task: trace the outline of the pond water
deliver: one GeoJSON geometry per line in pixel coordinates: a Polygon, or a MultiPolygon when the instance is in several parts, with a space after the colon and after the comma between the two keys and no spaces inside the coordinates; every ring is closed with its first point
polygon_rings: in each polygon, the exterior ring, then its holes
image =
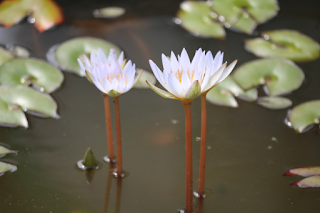
{"type": "MultiPolygon", "coordinates": [[[[120,183],[109,175],[109,165],[102,160],[107,153],[103,98],[102,94],[85,79],[70,73],[64,73],[65,79],[61,88],[52,94],[58,105],[59,119],[47,119],[28,116],[30,129],[0,127],[1,142],[9,145],[11,149],[18,150],[18,155],[10,154],[0,159],[18,166],[18,171],[0,176],[0,212],[9,213],[21,212],[26,213],[83,213],[118,212],[147,213],[174,212],[184,208],[185,186],[185,150],[183,105],[178,101],[161,98],[149,89],[145,90],[133,89],[128,93],[120,97],[123,150],[123,168],[129,175],[120,183]],[[86,173],[77,169],[76,164],[83,156],[88,146],[92,149],[101,166],[93,175],[91,184],[87,184],[86,173]]],[[[241,212],[249,213],[258,212],[272,212],[311,213],[319,212],[320,204],[320,189],[302,189],[288,185],[303,178],[281,176],[288,170],[295,167],[319,165],[320,135],[318,127],[302,134],[297,134],[283,123],[288,110],[271,110],[263,108],[259,105],[238,100],[240,107],[235,109],[207,104],[208,121],[206,183],[208,195],[200,209],[205,213],[220,212],[226,213],[241,212]]],[[[100,1],[90,4],[84,0],[72,10],[72,3],[63,5],[66,9],[66,23],[51,31],[39,34],[32,25],[24,23],[8,29],[0,28],[0,44],[13,43],[29,48],[33,57],[45,59],[45,55],[51,46],[78,36],[93,36],[108,40],[116,44],[124,50],[127,58],[131,59],[139,67],[151,71],[147,60],[152,59],[156,64],[161,64],[161,53],[169,54],[171,50],[179,54],[184,46],[191,56],[199,47],[216,52],[221,49],[225,54],[225,60],[230,62],[237,58],[240,64],[257,58],[244,50],[244,39],[254,37],[227,30],[227,40],[206,39],[194,37],[183,29],[172,23],[172,17],[178,6],[178,2],[165,2],[157,1],[153,4],[141,1],[141,5],[129,8],[131,2],[119,3],[113,2],[112,5],[123,6],[128,9],[128,13],[120,18],[111,20],[94,19],[89,14],[100,6],[109,6],[100,1]],[[146,11],[140,14],[134,11],[146,11]]],[[[319,42],[320,38],[319,16],[313,16],[317,1],[305,5],[311,10],[310,14],[303,8],[299,14],[296,7],[289,9],[291,5],[279,4],[285,9],[278,16],[267,23],[258,27],[259,31],[284,28],[298,30],[319,42]]],[[[288,95],[295,105],[306,101],[320,98],[320,59],[311,62],[298,64],[305,72],[307,78],[301,88],[288,95]]],[[[200,136],[200,98],[191,104],[193,135],[194,189],[197,189],[197,183],[200,154],[200,141],[195,139],[200,136]]],[[[113,104],[111,104],[112,121],[115,121],[113,104]]],[[[195,209],[199,208],[196,197],[193,204],[195,209]]]]}

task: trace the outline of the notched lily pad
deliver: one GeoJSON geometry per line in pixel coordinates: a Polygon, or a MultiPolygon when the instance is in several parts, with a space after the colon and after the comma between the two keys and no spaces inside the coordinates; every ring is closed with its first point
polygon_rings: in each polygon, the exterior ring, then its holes
{"type": "MultiPolygon", "coordinates": [[[[148,84],[146,83],[146,79],[147,80],[154,85],[157,81],[155,77],[151,72],[144,70],[143,71],[140,77],[134,87],[134,88],[143,89],[148,89],[150,88],[148,84]]],[[[138,75],[140,73],[141,69],[137,68],[136,71],[136,75],[138,75]]]]}
{"type": "Polygon", "coordinates": [[[227,23],[234,28],[248,34],[252,34],[253,30],[256,28],[257,24],[261,24],[274,17],[277,13],[279,9],[278,5],[276,0],[246,0],[242,1],[236,0],[212,0],[214,1],[209,1],[212,6],[211,7],[214,12],[219,15],[219,20],[227,23]]]}
{"type": "Polygon", "coordinates": [[[317,175],[320,175],[320,166],[311,166],[307,167],[301,167],[292,169],[285,173],[284,176],[292,176],[297,175],[301,176],[306,177],[317,175]]]}
{"type": "Polygon", "coordinates": [[[291,124],[293,129],[298,132],[301,133],[309,126],[313,124],[319,124],[320,122],[320,100],[313,100],[315,101],[311,101],[303,103],[297,106],[292,109],[289,115],[289,121],[291,124]]]}
{"type": "Polygon", "coordinates": [[[267,97],[262,97],[258,98],[257,103],[262,106],[269,109],[284,109],[292,105],[292,101],[290,99],[282,97],[270,96],[265,96],[267,97]]]}
{"type": "Polygon", "coordinates": [[[289,184],[292,185],[296,185],[300,187],[301,188],[320,188],[320,176],[310,176],[312,177],[308,177],[296,182],[289,184]]]}
{"type": "Polygon", "coordinates": [[[8,0],[4,0],[0,5],[0,23],[6,27],[9,27],[17,23],[25,17],[29,15],[32,24],[33,22],[38,30],[38,31],[42,32],[52,27],[57,24],[63,23],[63,17],[62,12],[59,6],[52,0],[14,0],[16,1],[8,0]]]}
{"type": "Polygon", "coordinates": [[[245,90],[255,87],[259,85],[265,85],[264,89],[268,95],[272,96],[276,96],[288,93],[299,88],[304,80],[304,74],[302,70],[296,65],[292,62],[288,60],[282,59],[259,59],[257,60],[251,61],[244,64],[237,68],[233,73],[234,80],[245,90]]]}
{"type": "Polygon", "coordinates": [[[60,70],[57,69],[46,62],[41,60],[35,59],[16,59],[7,62],[2,66],[0,68],[0,83],[4,85],[31,85],[44,91],[50,93],[56,90],[61,84],[63,80],[63,75],[60,70]]]}
{"type": "Polygon", "coordinates": [[[314,60],[320,57],[320,45],[315,41],[309,37],[299,32],[292,30],[274,30],[272,31],[267,31],[262,33],[263,38],[248,39],[245,42],[246,49],[254,54],[259,57],[275,57],[286,58],[294,61],[301,62],[314,60]]]}
{"type": "Polygon", "coordinates": [[[0,162],[0,176],[4,174],[2,173],[9,172],[7,171],[13,172],[17,170],[17,167],[14,165],[8,163],[0,162]]]}
{"type": "Polygon", "coordinates": [[[207,101],[213,104],[231,107],[235,108],[239,106],[235,98],[236,97],[237,97],[243,100],[249,101],[253,101],[257,99],[257,89],[253,88],[247,91],[245,91],[238,85],[236,83],[231,76],[228,76],[225,80],[212,89],[208,92],[206,97],[207,101]]]}
{"type": "MultiPolygon", "coordinates": [[[[54,55],[55,59],[59,66],[62,70],[69,71],[77,74],[81,76],[86,76],[81,70],[77,61],[77,58],[81,57],[82,54],[90,55],[91,51],[97,52],[99,48],[103,50],[106,55],[108,55],[111,48],[115,49],[117,54],[119,55],[121,51],[116,45],[105,40],[91,37],[81,37],[77,38],[71,39],[59,45],[54,51],[54,55]]],[[[47,55],[47,58],[50,58],[50,56],[47,55]]]]}
{"type": "Polygon", "coordinates": [[[189,1],[185,1],[180,4],[180,8],[177,13],[177,17],[180,21],[181,26],[193,34],[206,37],[221,38],[225,38],[225,31],[223,27],[220,22],[216,19],[216,15],[214,15],[210,7],[210,5],[205,2],[189,1]]]}
{"type": "Polygon", "coordinates": [[[14,127],[19,126],[28,127],[28,123],[23,111],[30,112],[35,115],[40,115],[41,117],[48,116],[46,117],[58,118],[57,111],[57,106],[54,100],[49,95],[35,90],[25,86],[14,86],[16,87],[8,86],[0,86],[0,125],[5,126],[14,127]]]}

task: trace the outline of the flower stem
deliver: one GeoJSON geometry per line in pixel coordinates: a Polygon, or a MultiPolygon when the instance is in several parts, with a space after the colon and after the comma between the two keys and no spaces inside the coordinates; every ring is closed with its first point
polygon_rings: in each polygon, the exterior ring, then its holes
{"type": "Polygon", "coordinates": [[[122,153],[121,136],[121,131],[120,114],[119,101],[119,97],[114,97],[115,109],[116,128],[117,146],[117,170],[118,178],[120,175],[121,177],[123,172],[122,167],[122,153]]]}
{"type": "Polygon", "coordinates": [[[193,202],[192,204],[193,197],[193,193],[192,166],[192,134],[191,115],[191,103],[184,103],[185,117],[186,140],[186,204],[185,213],[189,213],[193,212],[193,202]]]}
{"type": "Polygon", "coordinates": [[[115,160],[113,144],[112,126],[111,119],[110,108],[109,99],[108,95],[104,94],[103,95],[104,99],[105,111],[106,129],[107,133],[108,149],[109,154],[108,158],[109,158],[111,162],[115,160]]]}
{"type": "Polygon", "coordinates": [[[200,165],[199,178],[198,193],[200,197],[203,197],[204,195],[205,172],[206,154],[206,146],[207,126],[207,120],[206,101],[206,93],[202,93],[204,94],[201,94],[201,139],[200,158],[200,165]]]}

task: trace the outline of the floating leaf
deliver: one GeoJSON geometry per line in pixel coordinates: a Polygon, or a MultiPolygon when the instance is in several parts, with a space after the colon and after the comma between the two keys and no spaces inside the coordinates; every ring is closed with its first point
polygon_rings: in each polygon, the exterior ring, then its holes
{"type": "Polygon", "coordinates": [[[301,133],[305,130],[304,129],[313,124],[319,124],[320,122],[320,100],[313,100],[315,101],[311,101],[303,103],[293,108],[289,115],[289,121],[292,125],[292,128],[298,132],[301,133]]]}
{"type": "Polygon", "coordinates": [[[28,123],[24,114],[22,111],[23,110],[41,116],[47,116],[55,118],[59,117],[58,116],[56,110],[57,110],[57,106],[55,102],[49,95],[35,90],[25,86],[18,86],[14,87],[10,86],[0,86],[0,121],[1,125],[6,126],[19,126],[28,127],[28,123]]]}
{"type": "Polygon", "coordinates": [[[257,99],[257,90],[254,88],[245,92],[243,89],[238,86],[231,76],[228,76],[225,80],[212,89],[208,92],[206,97],[207,101],[208,101],[213,104],[231,107],[235,107],[234,108],[238,107],[238,104],[234,96],[238,97],[244,100],[251,101],[253,101],[257,99]]]}
{"type": "Polygon", "coordinates": [[[180,8],[177,13],[177,18],[179,18],[181,22],[181,26],[192,33],[198,35],[207,37],[220,38],[225,38],[225,31],[219,22],[215,21],[213,15],[212,17],[212,12],[209,5],[205,2],[186,1],[181,3],[180,8]]]}
{"type": "Polygon", "coordinates": [[[17,59],[9,61],[0,67],[0,83],[4,85],[32,85],[44,89],[44,91],[50,93],[57,89],[61,84],[63,80],[63,75],[60,70],[57,69],[46,62],[41,60],[35,59],[17,59]]]}
{"type": "Polygon", "coordinates": [[[311,166],[309,167],[301,167],[292,169],[285,173],[284,176],[290,176],[297,175],[305,177],[317,175],[320,175],[320,166],[311,166]]]}
{"type": "Polygon", "coordinates": [[[320,55],[320,46],[317,42],[305,35],[296,31],[292,30],[275,30],[271,31],[267,31],[262,33],[264,39],[260,38],[253,39],[249,39],[245,41],[246,48],[251,52],[257,56],[262,57],[275,57],[286,58],[291,60],[300,62],[313,60],[317,59],[320,55]]]}
{"type": "Polygon", "coordinates": [[[114,48],[119,56],[121,50],[115,45],[107,41],[101,39],[89,37],[81,37],[79,38],[75,38],[67,41],[58,46],[55,52],[55,58],[60,67],[64,70],[68,71],[73,72],[81,76],[86,76],[81,70],[77,61],[77,58],[81,57],[83,54],[90,55],[91,51],[96,53],[99,48],[103,50],[106,55],[109,54],[110,48],[114,48]]]}
{"type": "Polygon", "coordinates": [[[242,65],[235,70],[233,75],[234,79],[241,87],[245,89],[249,89],[254,87],[258,85],[265,85],[265,91],[271,96],[275,96],[288,93],[300,87],[304,79],[304,74],[302,70],[291,61],[283,59],[260,59],[248,62],[242,65]]]}
{"type": "Polygon", "coordinates": [[[301,188],[320,188],[320,176],[310,176],[312,177],[308,177],[296,182],[289,184],[292,185],[296,185],[300,187],[301,188]]]}
{"type": "Polygon", "coordinates": [[[8,172],[9,171],[13,172],[17,170],[17,167],[15,165],[7,164],[9,163],[0,162],[0,173],[8,172]]]}
{"type": "Polygon", "coordinates": [[[1,66],[6,62],[12,59],[13,58],[12,54],[11,54],[6,50],[4,48],[0,47],[0,66],[1,66]]]}
{"type": "MultiPolygon", "coordinates": [[[[140,77],[134,87],[135,88],[142,89],[146,89],[150,88],[148,84],[146,83],[146,79],[147,80],[154,85],[154,83],[155,85],[157,81],[156,79],[152,73],[145,70],[144,69],[140,77]]],[[[136,75],[142,70],[137,68],[136,71],[136,75]]]]}
{"type": "Polygon", "coordinates": [[[55,2],[51,0],[4,0],[0,5],[0,23],[6,27],[9,27],[17,23],[25,17],[25,16],[30,15],[31,23],[34,23],[37,29],[42,32],[52,27],[57,24],[63,23],[63,17],[61,9],[57,6],[55,2]]]}
{"type": "Polygon", "coordinates": [[[28,49],[21,46],[13,45],[7,45],[7,51],[9,52],[16,57],[23,58],[28,58],[30,55],[30,53],[28,49]]]}
{"type": "Polygon", "coordinates": [[[292,105],[292,101],[290,99],[282,97],[270,96],[268,97],[262,97],[258,98],[257,103],[262,106],[269,109],[283,109],[288,107],[292,105]]]}
{"type": "Polygon", "coordinates": [[[103,8],[95,10],[93,12],[94,17],[99,18],[116,18],[124,14],[125,13],[125,9],[120,7],[105,7],[107,8],[103,8]]]}
{"type": "Polygon", "coordinates": [[[258,23],[263,23],[268,20],[272,18],[276,15],[278,10],[279,10],[278,5],[276,0],[248,0],[244,1],[234,0],[214,0],[210,1],[211,7],[214,12],[219,15],[219,20],[220,20],[229,24],[234,28],[239,30],[248,34],[252,34],[253,31],[258,23]]]}

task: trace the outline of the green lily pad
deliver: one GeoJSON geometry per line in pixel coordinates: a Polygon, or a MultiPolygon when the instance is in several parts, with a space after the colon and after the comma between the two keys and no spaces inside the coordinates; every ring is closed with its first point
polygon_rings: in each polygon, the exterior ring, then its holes
{"type": "Polygon", "coordinates": [[[105,7],[107,8],[103,8],[95,10],[93,12],[94,17],[99,18],[116,18],[124,14],[125,13],[125,9],[120,7],[105,7]]]}
{"type": "Polygon", "coordinates": [[[0,48],[0,66],[1,66],[6,62],[12,59],[13,59],[13,55],[11,54],[10,53],[10,52],[1,47],[0,48]]]}
{"type": "Polygon", "coordinates": [[[46,116],[54,118],[58,118],[57,111],[57,106],[54,100],[49,95],[35,90],[25,86],[14,86],[16,87],[8,86],[0,86],[0,122],[2,126],[8,126],[12,127],[19,126],[28,127],[28,123],[23,111],[26,111],[31,113],[42,117],[46,116]]]}
{"type": "Polygon", "coordinates": [[[296,182],[289,184],[292,185],[296,185],[300,187],[301,188],[320,188],[320,176],[310,176],[312,177],[308,177],[296,182]]]}
{"type": "Polygon", "coordinates": [[[4,0],[0,5],[0,23],[6,27],[9,27],[17,23],[26,16],[30,15],[31,19],[31,23],[34,23],[38,31],[42,32],[52,27],[56,24],[63,23],[63,17],[62,12],[60,8],[54,1],[50,0],[20,0],[16,1],[8,0],[4,0]]]}
{"type": "Polygon", "coordinates": [[[77,61],[77,59],[83,54],[90,55],[91,51],[96,53],[99,48],[103,50],[106,55],[108,55],[111,48],[115,48],[117,55],[119,55],[121,51],[119,47],[105,40],[96,38],[88,37],[81,37],[77,38],[71,39],[59,45],[55,51],[55,57],[56,61],[61,69],[75,73],[81,76],[86,76],[81,70],[77,61]]]}
{"type": "Polygon", "coordinates": [[[320,100],[313,100],[315,101],[311,101],[303,103],[293,108],[289,115],[289,121],[291,124],[293,129],[300,133],[301,133],[309,126],[313,124],[319,124],[320,122],[320,100]]]}
{"type": "Polygon", "coordinates": [[[296,65],[291,61],[283,59],[259,59],[252,61],[248,62],[238,67],[233,73],[234,80],[245,90],[252,88],[259,85],[265,85],[265,90],[268,95],[272,96],[276,96],[288,93],[299,88],[304,80],[304,74],[302,70],[296,65]]]}
{"type": "Polygon", "coordinates": [[[275,30],[273,31],[267,31],[262,33],[264,38],[249,39],[245,41],[246,49],[254,54],[259,57],[273,57],[286,58],[295,61],[300,62],[309,61],[317,59],[320,55],[320,45],[315,41],[309,37],[303,34],[293,30],[275,30]]]}
{"type": "Polygon", "coordinates": [[[270,96],[265,96],[267,97],[262,97],[258,98],[257,103],[262,106],[269,109],[283,109],[291,106],[292,105],[292,101],[290,99],[282,97],[270,96]]]}
{"type": "Polygon", "coordinates": [[[61,84],[63,80],[63,75],[60,70],[57,69],[46,62],[41,60],[35,59],[17,59],[9,61],[0,67],[0,83],[4,85],[32,85],[42,89],[46,92],[50,93],[56,90],[61,84]]]}
{"type": "Polygon", "coordinates": [[[11,153],[18,153],[16,151],[10,150],[3,146],[0,146],[0,156],[1,156],[11,153]]]}
{"type": "Polygon", "coordinates": [[[13,45],[7,45],[7,51],[9,52],[16,57],[23,58],[29,58],[30,54],[29,50],[26,48],[21,46],[13,45]]]}
{"type": "Polygon", "coordinates": [[[311,166],[307,167],[301,167],[292,169],[285,173],[284,176],[290,176],[297,175],[301,176],[306,177],[317,175],[320,175],[320,166],[311,166]]]}
{"type": "Polygon", "coordinates": [[[11,171],[12,172],[16,171],[17,169],[18,168],[14,165],[2,162],[0,162],[0,176],[5,172],[11,171]]]}
{"type": "Polygon", "coordinates": [[[235,0],[214,0],[210,1],[211,7],[214,12],[219,15],[219,20],[223,22],[229,23],[232,27],[248,34],[252,34],[252,33],[255,28],[257,24],[262,23],[272,18],[276,15],[278,10],[279,10],[278,5],[276,0],[241,0],[243,1],[235,0]]]}
{"type": "Polygon", "coordinates": [[[234,108],[238,107],[238,104],[235,98],[236,97],[248,101],[253,101],[257,99],[257,90],[254,88],[247,91],[245,91],[238,85],[236,83],[231,76],[228,76],[225,80],[212,89],[208,92],[206,97],[207,101],[213,104],[224,106],[232,107],[234,108]]]}
{"type": "Polygon", "coordinates": [[[219,21],[216,21],[214,16],[212,16],[212,12],[209,5],[205,2],[186,1],[181,3],[180,8],[177,13],[177,17],[181,22],[181,26],[193,34],[206,37],[221,38],[225,38],[225,31],[223,27],[219,21]]]}
{"type": "MultiPolygon", "coordinates": [[[[146,83],[146,79],[147,80],[154,85],[157,81],[155,77],[152,73],[145,70],[144,69],[140,77],[136,83],[134,87],[134,88],[143,89],[148,89],[150,88],[148,84],[146,83]]],[[[136,70],[136,75],[142,70],[138,68],[136,70]]]]}

